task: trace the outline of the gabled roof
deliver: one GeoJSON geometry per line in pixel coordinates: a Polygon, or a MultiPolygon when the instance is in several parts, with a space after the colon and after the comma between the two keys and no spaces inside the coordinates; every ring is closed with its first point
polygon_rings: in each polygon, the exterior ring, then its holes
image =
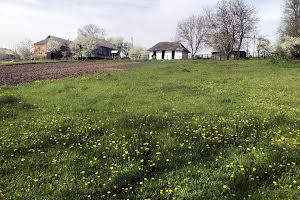
{"type": "Polygon", "coordinates": [[[12,55],[13,56],[18,54],[16,52],[6,48],[0,48],[0,54],[8,55],[12,55]]]}
{"type": "Polygon", "coordinates": [[[161,42],[157,44],[148,50],[149,51],[153,51],[151,52],[156,51],[184,51],[188,53],[192,53],[190,51],[179,42],[161,42]]]}
{"type": "Polygon", "coordinates": [[[49,35],[47,38],[34,44],[35,45],[45,45],[51,40],[57,41],[58,42],[63,46],[67,46],[71,43],[69,42],[71,41],[67,40],[57,37],[49,35]]]}
{"type": "Polygon", "coordinates": [[[115,45],[111,43],[106,40],[102,39],[99,39],[98,41],[98,45],[104,47],[114,50],[118,50],[118,49],[115,45]]]}

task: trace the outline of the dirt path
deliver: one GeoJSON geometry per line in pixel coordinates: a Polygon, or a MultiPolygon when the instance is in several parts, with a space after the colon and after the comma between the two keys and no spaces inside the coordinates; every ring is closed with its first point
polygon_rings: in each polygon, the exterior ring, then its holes
{"type": "Polygon", "coordinates": [[[64,62],[60,63],[33,64],[14,65],[2,66],[0,68],[0,85],[13,85],[23,83],[31,82],[39,80],[45,80],[58,79],[66,77],[75,77],[87,74],[93,74],[124,70],[140,66],[142,63],[133,63],[125,62],[127,63],[97,62],[64,62]]]}

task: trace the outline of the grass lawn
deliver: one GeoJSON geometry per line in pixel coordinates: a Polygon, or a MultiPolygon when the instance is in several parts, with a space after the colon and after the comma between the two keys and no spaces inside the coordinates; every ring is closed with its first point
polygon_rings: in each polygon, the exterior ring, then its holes
{"type": "Polygon", "coordinates": [[[15,86],[0,86],[0,199],[171,199],[257,199],[261,200],[278,199],[299,199],[300,195],[300,63],[295,62],[272,65],[269,61],[205,61],[149,62],[140,68],[122,72],[51,81],[45,81],[15,86]]]}

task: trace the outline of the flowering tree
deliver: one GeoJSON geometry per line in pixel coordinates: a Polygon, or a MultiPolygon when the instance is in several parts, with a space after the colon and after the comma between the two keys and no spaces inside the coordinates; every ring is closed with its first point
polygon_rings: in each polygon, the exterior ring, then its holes
{"type": "Polygon", "coordinates": [[[258,39],[257,49],[259,57],[261,54],[264,57],[270,55],[270,54],[272,50],[271,41],[268,39],[264,37],[261,37],[259,38],[258,39]]]}
{"type": "Polygon", "coordinates": [[[300,58],[300,37],[289,37],[287,36],[282,39],[282,43],[280,44],[280,48],[284,51],[287,58],[291,58],[293,59],[300,58]]]}
{"type": "Polygon", "coordinates": [[[99,40],[103,38],[105,34],[105,30],[95,25],[90,24],[83,27],[78,30],[78,35],[76,39],[71,43],[70,47],[73,57],[78,59],[87,58],[85,59],[92,57],[92,56],[95,52],[99,50],[99,40]]]}
{"type": "Polygon", "coordinates": [[[31,59],[33,57],[34,47],[32,41],[30,39],[26,39],[21,42],[20,43],[17,48],[17,51],[19,55],[20,55],[22,59],[27,60],[31,59]]]}
{"type": "Polygon", "coordinates": [[[49,42],[48,40],[47,47],[47,52],[50,52],[59,51],[62,45],[58,41],[54,40],[50,40],[49,42]]]}
{"type": "Polygon", "coordinates": [[[70,47],[74,58],[81,58],[79,59],[86,58],[91,58],[95,51],[97,51],[98,45],[98,39],[94,37],[90,36],[86,36],[88,37],[79,37],[73,42],[72,43],[70,47]]]}
{"type": "Polygon", "coordinates": [[[137,46],[134,46],[130,48],[129,53],[129,58],[133,60],[144,60],[148,59],[148,52],[145,48],[137,46]]]}

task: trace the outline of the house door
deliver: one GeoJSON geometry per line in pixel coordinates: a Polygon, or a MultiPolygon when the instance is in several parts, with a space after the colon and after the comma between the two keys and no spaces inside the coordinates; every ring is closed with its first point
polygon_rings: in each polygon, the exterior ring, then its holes
{"type": "Polygon", "coordinates": [[[175,59],[175,51],[172,51],[172,59],[175,59]]]}
{"type": "Polygon", "coordinates": [[[162,60],[166,59],[165,58],[165,51],[162,51],[162,60]]]}

